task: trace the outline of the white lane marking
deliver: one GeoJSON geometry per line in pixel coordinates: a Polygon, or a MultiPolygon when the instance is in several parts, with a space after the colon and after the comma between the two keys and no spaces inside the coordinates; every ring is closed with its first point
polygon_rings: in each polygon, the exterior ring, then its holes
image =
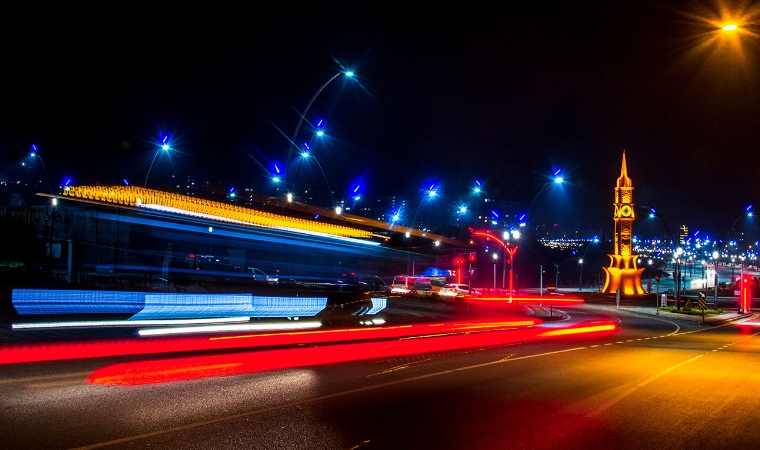
{"type": "MultiPolygon", "coordinates": [[[[465,370],[526,359],[552,355],[585,349],[589,347],[580,347],[570,349],[531,355],[510,359],[504,359],[492,362],[433,373],[379,384],[335,393],[309,399],[300,400],[257,410],[217,418],[142,434],[135,435],[117,439],[74,448],[70,450],[87,450],[114,445],[196,428],[241,418],[250,417],[277,410],[340,397],[425,379],[454,373],[465,370]]],[[[699,356],[668,369],[638,385],[632,392],[654,379],[678,367],[702,356],[699,356]]],[[[591,413],[595,415],[617,402],[629,394],[626,394],[603,408],[591,413]]],[[[606,343],[605,346],[614,345],[611,343],[606,343]]]]}
{"type": "MultiPolygon", "coordinates": [[[[666,369],[658,373],[617,395],[601,406],[587,415],[591,419],[633,393],[640,388],[641,388],[672,371],[677,369],[682,366],[697,360],[705,355],[705,353],[703,353],[666,369]]],[[[758,332],[734,342],[714,350],[711,351],[714,352],[720,350],[728,346],[740,343],[760,334],[760,332],[758,332]]]]}

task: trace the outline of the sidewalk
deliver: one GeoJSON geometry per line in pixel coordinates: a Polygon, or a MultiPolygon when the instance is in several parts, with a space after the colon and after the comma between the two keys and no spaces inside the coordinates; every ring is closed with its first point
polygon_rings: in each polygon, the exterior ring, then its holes
{"type": "Polygon", "coordinates": [[[656,310],[654,307],[628,306],[621,305],[618,309],[638,314],[665,318],[672,320],[691,323],[699,325],[703,324],[712,326],[719,325],[747,318],[753,317],[755,314],[739,314],[735,311],[729,311],[722,314],[712,315],[703,316],[669,312],[669,311],[656,310]]]}

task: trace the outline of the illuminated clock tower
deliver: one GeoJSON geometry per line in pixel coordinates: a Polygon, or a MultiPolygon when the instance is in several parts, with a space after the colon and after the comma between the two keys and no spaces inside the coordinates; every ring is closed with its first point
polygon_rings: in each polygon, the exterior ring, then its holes
{"type": "Polygon", "coordinates": [[[641,274],[644,269],[636,267],[638,256],[633,254],[633,223],[635,218],[632,181],[627,175],[625,152],[623,152],[621,172],[615,188],[614,219],[615,224],[614,247],[614,254],[609,255],[611,262],[609,267],[605,267],[606,279],[602,292],[607,293],[615,293],[619,288],[622,295],[644,294],[644,290],[641,284],[641,274]]]}

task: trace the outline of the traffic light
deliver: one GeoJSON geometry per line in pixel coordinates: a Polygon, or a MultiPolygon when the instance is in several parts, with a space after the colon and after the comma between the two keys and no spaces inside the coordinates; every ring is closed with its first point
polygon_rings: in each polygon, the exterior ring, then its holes
{"type": "Polygon", "coordinates": [[[469,252],[469,261],[471,262],[475,262],[476,260],[476,254],[475,252],[471,252],[470,254],[469,252]]]}
{"type": "Polygon", "coordinates": [[[659,273],[658,275],[655,276],[655,279],[657,283],[659,283],[660,277],[659,273]]]}

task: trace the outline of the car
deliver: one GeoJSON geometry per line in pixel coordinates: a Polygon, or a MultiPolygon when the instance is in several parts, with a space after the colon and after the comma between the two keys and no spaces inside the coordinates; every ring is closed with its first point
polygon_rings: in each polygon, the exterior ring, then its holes
{"type": "Polygon", "coordinates": [[[445,284],[442,288],[438,295],[445,297],[454,297],[468,295],[475,295],[480,293],[480,292],[470,288],[470,285],[464,284],[450,283],[452,284],[445,284]]]}
{"type": "Polygon", "coordinates": [[[274,284],[278,283],[278,277],[270,276],[261,270],[257,268],[248,267],[248,272],[252,274],[254,281],[260,281],[269,283],[274,284]]]}
{"type": "Polygon", "coordinates": [[[396,294],[403,294],[401,295],[409,294],[413,287],[418,277],[407,275],[401,275],[394,277],[391,286],[391,293],[396,294]]]}
{"type": "Polygon", "coordinates": [[[436,278],[418,277],[410,288],[408,295],[414,297],[437,297],[445,284],[445,280],[442,278],[436,278]]]}

